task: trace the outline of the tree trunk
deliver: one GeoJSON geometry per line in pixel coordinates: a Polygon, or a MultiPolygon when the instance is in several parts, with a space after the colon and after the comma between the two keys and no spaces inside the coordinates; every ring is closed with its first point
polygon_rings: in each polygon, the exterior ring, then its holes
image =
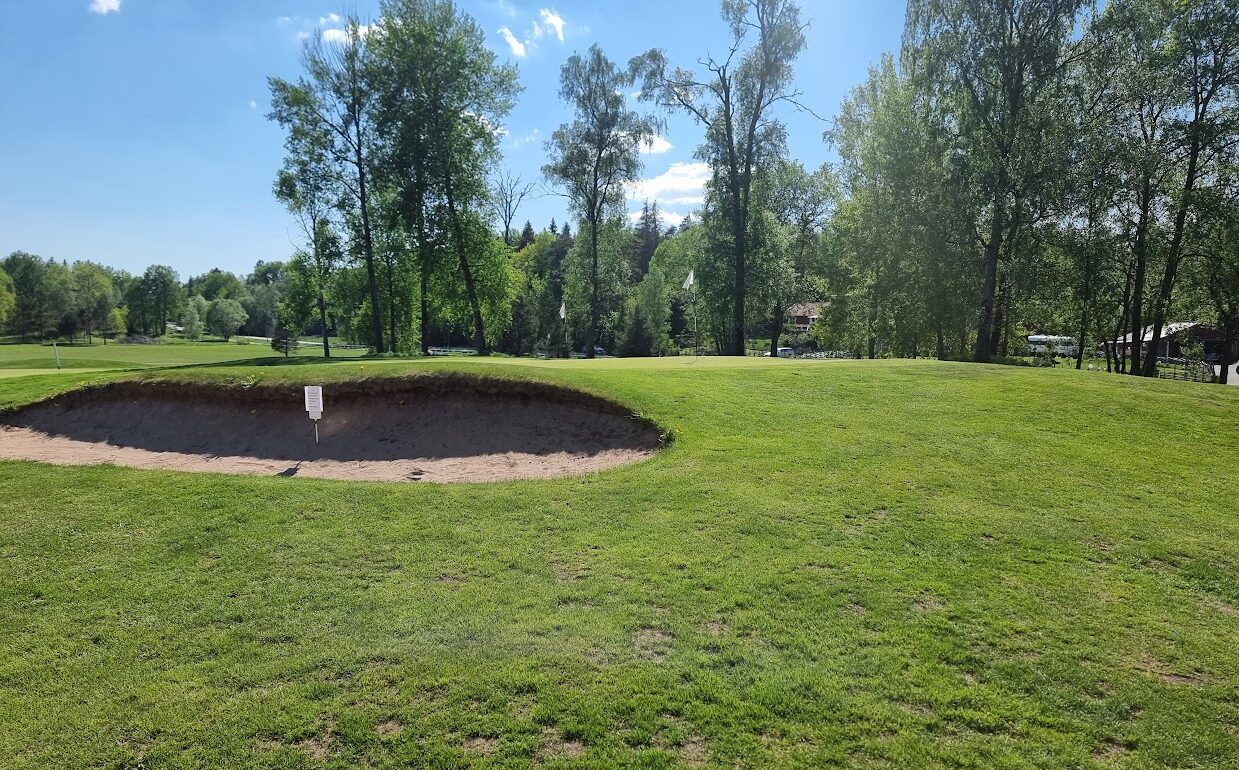
{"type": "MultiPolygon", "coordinates": [[[[1200,142],[1198,138],[1198,126],[1194,125],[1188,127],[1192,137],[1182,195],[1175,218],[1173,233],[1162,281],[1153,308],[1153,328],[1149,350],[1156,351],[1160,344],[1161,334],[1166,318],[1179,264],[1181,260],[1187,216],[1197,177],[1200,148],[1200,142]]],[[[1155,351],[1144,363],[1143,375],[1147,377],[1156,376],[1157,355],[1155,351]]]]}
{"type": "Polygon", "coordinates": [[[780,302],[775,305],[772,318],[770,355],[773,357],[778,355],[779,340],[781,336],[785,314],[782,308],[782,303],[780,302]]]}
{"type": "Polygon", "coordinates": [[[1151,181],[1146,177],[1142,184],[1141,193],[1141,209],[1137,222],[1135,243],[1133,249],[1135,263],[1130,298],[1129,327],[1131,336],[1128,373],[1140,376],[1143,353],[1142,344],[1144,328],[1143,309],[1143,296],[1147,268],[1148,246],[1148,231],[1152,196],[1151,181]]]}
{"type": "Polygon", "coordinates": [[[473,342],[479,356],[488,355],[485,342],[484,323],[476,290],[476,286],[468,260],[467,249],[464,240],[464,233],[456,207],[450,170],[444,176],[445,185],[444,190],[455,241],[459,264],[465,284],[467,298],[472,312],[474,323],[473,342]]]}
{"type": "Polygon", "coordinates": [[[585,349],[585,357],[590,360],[595,357],[595,346],[597,338],[599,315],[599,279],[598,272],[599,268],[598,249],[599,236],[598,229],[599,225],[597,212],[591,207],[590,217],[592,221],[589,223],[591,248],[591,299],[589,313],[589,324],[585,349]]]}
{"type": "Polygon", "coordinates": [[[985,269],[983,287],[981,313],[978,325],[977,338],[974,349],[974,361],[985,364],[992,359],[991,350],[995,312],[995,294],[997,279],[998,259],[1003,238],[1004,218],[1001,200],[996,196],[994,200],[994,211],[992,215],[990,239],[985,248],[985,269]]]}
{"type": "Polygon", "coordinates": [[[383,328],[378,286],[374,261],[373,239],[370,219],[363,157],[359,146],[355,154],[355,160],[358,172],[358,194],[362,226],[364,257],[366,262],[368,286],[371,305],[371,330],[375,351],[380,354],[385,352],[383,337],[383,328]]]}
{"type": "Polygon", "coordinates": [[[329,333],[327,323],[327,316],[325,308],[325,298],[320,288],[318,296],[318,303],[322,338],[323,342],[324,358],[330,358],[329,333]]]}

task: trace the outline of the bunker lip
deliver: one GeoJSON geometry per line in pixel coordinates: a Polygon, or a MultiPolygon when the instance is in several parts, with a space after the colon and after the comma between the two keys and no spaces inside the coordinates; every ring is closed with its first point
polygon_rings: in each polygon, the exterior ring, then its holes
{"type": "Polygon", "coordinates": [[[304,410],[301,386],[260,385],[246,388],[166,381],[129,381],[78,390],[0,416],[0,459],[21,459],[71,465],[107,463],[131,467],[246,474],[394,481],[471,482],[574,476],[652,457],[663,443],[658,427],[616,403],[579,391],[546,383],[455,375],[424,375],[407,378],[356,381],[325,385],[325,413],[319,424],[321,443],[315,445],[313,427],[304,410]]]}

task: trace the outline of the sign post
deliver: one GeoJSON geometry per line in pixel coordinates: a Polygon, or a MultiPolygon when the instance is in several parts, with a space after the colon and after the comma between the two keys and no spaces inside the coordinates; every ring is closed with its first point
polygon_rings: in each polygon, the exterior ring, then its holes
{"type": "Polygon", "coordinates": [[[58,343],[55,341],[53,341],[53,348],[55,356],[56,364],[57,369],[58,373],[62,371],[61,367],[61,363],[58,348],[58,343]]]}
{"type": "Polygon", "coordinates": [[[318,421],[321,419],[323,410],[323,399],[322,386],[305,386],[304,391],[304,395],[305,407],[310,419],[314,421],[315,440],[317,445],[319,443],[318,426],[318,421]]]}

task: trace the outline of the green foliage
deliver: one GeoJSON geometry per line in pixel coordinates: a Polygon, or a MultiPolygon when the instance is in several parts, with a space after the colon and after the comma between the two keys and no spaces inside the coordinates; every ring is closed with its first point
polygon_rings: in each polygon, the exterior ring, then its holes
{"type": "Polygon", "coordinates": [[[183,336],[187,339],[192,341],[196,341],[200,339],[204,330],[204,314],[200,309],[200,304],[192,300],[197,300],[202,299],[200,295],[191,299],[187,306],[182,319],[183,336]]]}
{"type": "Polygon", "coordinates": [[[7,327],[8,323],[14,312],[16,307],[16,295],[13,282],[7,273],[2,269],[0,269],[0,329],[7,327]]]}
{"type": "Polygon", "coordinates": [[[238,301],[231,299],[218,299],[210,302],[205,319],[207,330],[226,341],[230,339],[245,323],[249,315],[238,301]]]}
{"type": "Polygon", "coordinates": [[[285,357],[298,349],[298,337],[288,329],[283,323],[277,322],[270,341],[271,348],[285,357]]]}

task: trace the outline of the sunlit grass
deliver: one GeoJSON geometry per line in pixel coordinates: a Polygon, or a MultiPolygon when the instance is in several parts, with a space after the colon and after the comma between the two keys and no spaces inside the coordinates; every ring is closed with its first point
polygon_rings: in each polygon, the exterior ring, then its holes
{"type": "MultiPolygon", "coordinates": [[[[484,485],[395,485],[0,463],[0,756],[12,767],[424,767],[549,765],[774,767],[1226,767],[1239,753],[1239,529],[1232,490],[1239,488],[1239,391],[1075,372],[937,363],[702,359],[543,361],[524,360],[370,361],[284,366],[214,366],[81,377],[83,383],[120,376],[209,380],[236,387],[454,371],[555,381],[618,399],[675,432],[675,444],[651,461],[583,478],[484,485]]],[[[77,383],[53,376],[0,381],[0,408],[13,407],[77,383]]]]}

